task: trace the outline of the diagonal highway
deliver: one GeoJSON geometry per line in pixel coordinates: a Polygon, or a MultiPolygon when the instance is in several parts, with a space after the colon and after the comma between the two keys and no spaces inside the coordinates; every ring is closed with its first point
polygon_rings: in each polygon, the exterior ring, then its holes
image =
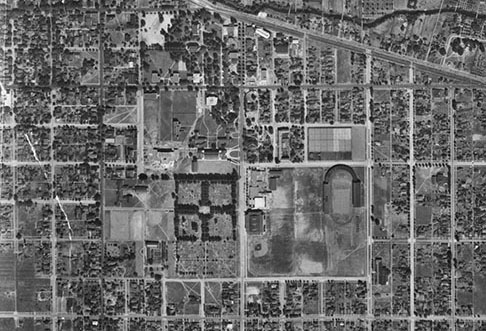
{"type": "Polygon", "coordinates": [[[415,69],[468,83],[486,84],[486,77],[477,76],[466,72],[407,56],[394,53],[372,46],[367,45],[351,40],[345,39],[329,34],[306,29],[292,24],[267,17],[265,18],[260,17],[233,9],[220,4],[215,5],[207,0],[189,0],[189,2],[206,9],[226,15],[231,16],[239,20],[273,30],[303,38],[305,34],[308,39],[317,42],[326,44],[330,46],[342,48],[358,53],[364,54],[367,52],[376,58],[408,66],[413,63],[415,69]]]}

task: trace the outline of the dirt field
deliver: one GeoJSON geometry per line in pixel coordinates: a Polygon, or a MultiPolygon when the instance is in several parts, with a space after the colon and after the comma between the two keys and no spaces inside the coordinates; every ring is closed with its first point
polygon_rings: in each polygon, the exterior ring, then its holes
{"type": "Polygon", "coordinates": [[[295,196],[295,206],[296,212],[318,212],[322,211],[322,184],[324,173],[323,168],[313,168],[311,169],[295,169],[293,174],[295,189],[294,188],[295,196]]]}
{"type": "Polygon", "coordinates": [[[277,190],[273,191],[272,197],[271,208],[273,210],[294,208],[294,185],[292,176],[294,171],[291,169],[284,169],[281,176],[278,180],[277,190]]]}
{"type": "MultiPolygon", "coordinates": [[[[171,14],[162,14],[162,22],[160,21],[158,12],[155,11],[151,13],[146,13],[144,18],[145,24],[144,26],[141,26],[141,38],[147,45],[158,44],[163,46],[165,42],[165,37],[159,32],[163,29],[167,32],[170,25],[171,19],[175,16],[171,14]]],[[[140,3],[147,3],[147,0],[141,0],[140,3]]]]}
{"type": "MultiPolygon", "coordinates": [[[[267,229],[263,236],[250,236],[248,242],[249,256],[249,274],[253,276],[262,276],[287,274],[294,275],[319,275],[358,276],[365,273],[366,249],[365,243],[366,227],[362,207],[354,208],[349,222],[345,224],[336,223],[331,217],[323,213],[322,202],[322,185],[326,169],[318,168],[310,169],[284,169],[273,194],[270,211],[267,215],[266,223],[267,229]]],[[[356,173],[362,178],[364,172],[357,169],[356,173]]]]}

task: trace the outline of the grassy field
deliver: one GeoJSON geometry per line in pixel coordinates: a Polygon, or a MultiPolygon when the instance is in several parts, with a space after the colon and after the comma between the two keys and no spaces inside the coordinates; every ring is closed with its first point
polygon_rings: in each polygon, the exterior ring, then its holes
{"type": "Polygon", "coordinates": [[[172,193],[175,189],[175,184],[173,180],[160,180],[150,181],[146,191],[141,191],[122,188],[123,186],[128,187],[133,187],[138,181],[134,179],[127,179],[123,180],[106,180],[104,193],[105,195],[105,206],[110,207],[116,206],[119,207],[128,207],[158,209],[169,209],[173,208],[174,200],[172,197],[172,193]]]}
{"type": "Polygon", "coordinates": [[[331,206],[332,207],[328,209],[341,220],[339,221],[347,222],[346,220],[352,213],[352,176],[347,171],[343,170],[337,170],[329,179],[329,183],[331,188],[330,192],[331,196],[329,200],[331,206]]]}
{"type": "Polygon", "coordinates": [[[170,94],[171,92],[164,93],[160,93],[160,97],[157,112],[159,114],[158,119],[158,134],[159,140],[172,140],[173,136],[172,127],[172,121],[174,117],[173,102],[172,98],[170,94]]]}
{"type": "Polygon", "coordinates": [[[174,231],[174,213],[167,211],[157,211],[151,210],[146,213],[145,236],[145,240],[154,240],[173,241],[175,240],[174,231]]]}
{"type": "Polygon", "coordinates": [[[211,115],[210,114],[209,110],[205,110],[203,116],[198,118],[197,120],[196,127],[199,131],[201,135],[207,136],[209,137],[214,136],[218,134],[218,125],[211,115]]]}
{"type": "Polygon", "coordinates": [[[204,305],[208,304],[213,305],[220,306],[222,305],[221,294],[221,283],[211,282],[207,282],[206,285],[204,289],[204,299],[205,297],[204,305]]]}
{"type": "Polygon", "coordinates": [[[16,330],[15,325],[15,320],[12,318],[1,318],[0,321],[0,330],[16,330]]]}
{"type": "Polygon", "coordinates": [[[486,276],[480,274],[476,274],[474,278],[473,302],[474,312],[475,314],[479,314],[483,315],[486,314],[486,276]]]}
{"type": "Polygon", "coordinates": [[[337,54],[337,83],[350,83],[351,79],[351,64],[350,66],[351,56],[350,51],[341,49],[338,49],[337,54]]]}
{"type": "Polygon", "coordinates": [[[235,164],[231,163],[226,160],[222,161],[212,161],[214,160],[207,161],[203,160],[199,160],[198,163],[198,173],[230,173],[236,168],[235,164]]]}
{"type": "Polygon", "coordinates": [[[81,76],[81,83],[82,85],[86,85],[99,84],[100,80],[100,69],[98,63],[97,65],[99,56],[98,52],[82,52],[79,56],[83,58],[80,60],[83,62],[86,60],[95,61],[95,65],[94,65],[87,70],[85,74],[81,76]]]}
{"type": "Polygon", "coordinates": [[[28,237],[40,237],[36,230],[38,225],[43,219],[42,215],[42,211],[43,207],[47,207],[46,210],[50,209],[48,205],[36,204],[31,206],[23,205],[19,205],[17,208],[17,218],[18,226],[21,231],[22,235],[28,237]]]}
{"type": "Polygon", "coordinates": [[[175,191],[175,182],[172,180],[164,180],[162,181],[154,181],[149,184],[148,193],[146,203],[150,209],[172,209],[174,206],[174,199],[171,194],[175,191]]]}
{"type": "MultiPolygon", "coordinates": [[[[471,243],[465,243],[458,245],[456,252],[457,254],[457,260],[466,265],[470,264],[474,264],[473,257],[474,253],[473,244],[471,243]]],[[[466,289],[466,291],[461,290],[460,285],[460,277],[456,284],[456,294],[457,306],[464,305],[466,306],[472,303],[474,307],[474,294],[466,289]]],[[[456,275],[462,274],[461,268],[456,268],[456,275]]],[[[470,288],[475,292],[479,292],[482,290],[479,288],[474,288],[470,288]]]]}
{"type": "Polygon", "coordinates": [[[176,63],[170,58],[170,53],[165,51],[159,50],[147,50],[145,54],[146,54],[144,59],[145,63],[143,67],[143,74],[145,79],[150,82],[152,81],[152,73],[158,73],[159,76],[163,78],[169,78],[169,71],[176,63]]]}
{"type": "Polygon", "coordinates": [[[172,305],[176,308],[175,315],[182,314],[194,315],[199,314],[199,309],[201,301],[201,284],[198,282],[166,282],[167,292],[167,304],[172,305]]]}
{"type": "Polygon", "coordinates": [[[183,141],[186,137],[191,127],[196,120],[196,92],[169,91],[171,92],[161,92],[158,97],[155,95],[146,95],[144,102],[144,114],[145,138],[148,143],[154,143],[162,141],[168,141],[172,140],[179,141],[183,141]],[[173,121],[179,121],[181,128],[179,132],[173,130],[173,121]]]}
{"type": "Polygon", "coordinates": [[[106,184],[104,192],[105,196],[105,206],[109,207],[113,206],[131,208],[129,207],[140,208],[145,207],[141,198],[140,193],[136,193],[132,190],[123,190],[122,188],[123,184],[127,184],[129,186],[137,180],[127,180],[123,181],[117,180],[106,180],[106,184]]]}
{"type": "Polygon", "coordinates": [[[43,279],[35,278],[34,275],[33,264],[29,264],[31,268],[27,265],[19,269],[17,275],[17,308],[19,312],[47,312],[51,310],[51,304],[52,290],[50,286],[50,279],[43,279]],[[50,299],[44,299],[41,297],[48,298],[50,299]],[[40,292],[44,293],[41,296],[40,292]]]}
{"type": "Polygon", "coordinates": [[[189,128],[193,125],[196,120],[196,92],[171,91],[171,99],[173,103],[172,108],[174,119],[179,121],[183,130],[182,129],[179,133],[175,132],[172,133],[172,139],[176,141],[184,141],[189,131],[189,128]]]}
{"type": "Polygon", "coordinates": [[[109,240],[132,240],[139,241],[143,239],[143,223],[145,223],[145,214],[143,211],[117,210],[109,210],[105,212],[105,229],[105,238],[109,240]]]}
{"type": "Polygon", "coordinates": [[[13,247],[9,245],[9,246],[3,248],[0,254],[0,311],[15,311],[15,292],[16,288],[15,283],[15,275],[16,257],[13,252],[13,247]]]}
{"type": "Polygon", "coordinates": [[[373,236],[376,237],[388,236],[390,225],[387,217],[387,209],[386,205],[390,202],[391,192],[391,174],[388,170],[390,168],[375,167],[373,170],[373,216],[378,220],[373,223],[373,236]]]}
{"type": "Polygon", "coordinates": [[[154,94],[145,94],[144,99],[144,138],[147,144],[154,144],[160,141],[166,141],[171,140],[172,124],[172,115],[170,99],[166,97],[161,96],[160,99],[154,94]]]}

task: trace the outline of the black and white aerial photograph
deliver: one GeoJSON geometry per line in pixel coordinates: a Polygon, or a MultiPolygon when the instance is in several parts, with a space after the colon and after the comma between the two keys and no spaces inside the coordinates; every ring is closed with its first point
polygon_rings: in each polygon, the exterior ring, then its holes
{"type": "Polygon", "coordinates": [[[486,0],[0,0],[0,331],[486,331],[486,0]]]}

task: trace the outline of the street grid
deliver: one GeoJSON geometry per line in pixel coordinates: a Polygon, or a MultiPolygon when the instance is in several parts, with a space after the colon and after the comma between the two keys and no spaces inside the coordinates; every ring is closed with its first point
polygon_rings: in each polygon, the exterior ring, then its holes
{"type": "MultiPolygon", "coordinates": [[[[331,320],[340,319],[352,321],[365,320],[370,331],[372,320],[405,320],[410,322],[411,330],[414,330],[416,321],[425,319],[415,314],[415,246],[419,243],[446,243],[451,246],[453,259],[457,256],[456,252],[455,225],[455,200],[456,168],[461,167],[486,166],[486,160],[466,162],[456,160],[454,140],[454,117],[452,113],[452,94],[449,99],[450,133],[450,159],[446,162],[451,168],[451,231],[450,238],[430,239],[415,238],[414,194],[414,166],[422,164],[415,161],[413,136],[414,130],[414,89],[423,88],[413,83],[414,70],[423,70],[446,75],[462,81],[458,83],[440,84],[431,84],[429,88],[448,88],[451,94],[454,88],[475,88],[486,81],[481,78],[472,78],[461,72],[436,66],[402,56],[388,53],[334,37],[320,35],[311,31],[297,32],[294,26],[271,20],[262,20],[246,14],[216,7],[210,3],[203,0],[195,0],[194,3],[236,18],[246,23],[261,25],[273,30],[281,31],[337,48],[342,47],[365,54],[367,59],[365,84],[303,85],[303,88],[313,87],[336,90],[358,86],[365,89],[367,148],[365,161],[346,161],[341,163],[351,166],[365,166],[366,205],[371,207],[373,194],[373,180],[372,169],[379,164],[373,161],[372,138],[372,123],[369,119],[370,115],[369,102],[372,97],[371,90],[380,90],[399,89],[409,91],[409,132],[410,158],[408,162],[404,162],[391,160],[383,163],[390,166],[401,165],[409,165],[410,193],[410,233],[408,239],[373,239],[370,224],[370,212],[367,207],[367,274],[362,277],[278,277],[274,278],[260,277],[249,277],[247,273],[248,267],[247,236],[245,230],[244,215],[246,204],[245,198],[246,168],[251,167],[274,168],[291,166],[296,167],[326,167],[336,164],[336,161],[310,161],[299,164],[291,164],[279,165],[273,162],[250,164],[240,161],[238,217],[240,259],[239,278],[206,278],[184,279],[184,281],[196,281],[201,283],[201,296],[204,303],[204,283],[211,281],[238,281],[240,285],[240,316],[228,316],[228,319],[239,320],[242,326],[250,318],[245,316],[245,301],[244,284],[251,282],[279,281],[282,289],[286,281],[301,280],[323,282],[331,280],[346,281],[366,280],[368,288],[367,309],[367,316],[337,315],[333,316],[313,315],[297,318],[287,318],[287,320],[331,320]],[[373,313],[372,280],[371,259],[374,242],[408,243],[410,248],[410,316],[377,316],[373,313]],[[410,65],[410,82],[404,85],[382,86],[370,84],[371,57],[410,65]]],[[[71,278],[57,275],[56,269],[58,253],[57,244],[63,242],[91,242],[101,243],[103,258],[104,254],[104,235],[99,239],[90,239],[76,238],[72,239],[58,238],[56,234],[56,217],[54,212],[52,216],[50,241],[51,245],[52,263],[50,279],[53,303],[57,302],[57,280],[71,278]]],[[[51,312],[19,312],[16,303],[15,312],[0,312],[0,318],[32,318],[50,317],[53,322],[53,330],[57,330],[58,321],[65,318],[75,318],[79,315],[59,312],[57,304],[52,304],[51,312]]],[[[165,314],[166,300],[161,308],[161,316],[156,317],[130,313],[125,306],[126,313],[111,317],[131,318],[142,317],[148,320],[160,321],[165,325],[167,321],[187,318],[195,321],[206,320],[221,320],[222,318],[204,317],[202,304],[199,315],[183,316],[169,316],[165,314]]],[[[455,330],[455,323],[458,319],[470,321],[486,321],[486,316],[455,316],[455,269],[452,265],[451,274],[451,316],[428,316],[426,320],[446,320],[451,322],[451,328],[455,330]]],[[[12,161],[2,159],[2,163],[12,166],[14,179],[18,165],[51,165],[51,182],[54,182],[55,166],[80,164],[77,162],[59,162],[55,160],[53,147],[50,152],[50,161],[22,162],[16,161],[15,148],[12,161]]],[[[99,7],[99,18],[101,26],[99,38],[100,83],[95,86],[100,89],[99,106],[105,105],[103,70],[104,60],[103,23],[105,8],[99,7]]],[[[143,169],[143,97],[138,96],[139,103],[137,116],[138,140],[139,145],[137,166],[143,169]]],[[[79,203],[79,200],[53,199],[49,201],[38,200],[39,203],[50,203],[54,211],[58,204],[79,203]]],[[[11,238],[0,238],[0,244],[13,244],[13,251],[18,252],[21,239],[11,238]]],[[[52,120],[50,124],[36,125],[50,129],[50,140],[54,142],[54,128],[59,125],[52,120]]],[[[13,233],[17,233],[18,228],[16,208],[13,208],[13,233]]],[[[166,294],[166,282],[182,280],[177,278],[162,278],[162,289],[166,294]]],[[[3,128],[14,128],[18,123],[0,123],[3,138],[3,128]]],[[[486,238],[460,240],[466,243],[486,242],[486,238]]],[[[126,290],[130,280],[146,279],[145,277],[123,278],[126,290]]],[[[104,162],[102,157],[99,163],[100,177],[104,177],[104,162]]],[[[255,86],[242,84],[239,88],[241,96],[244,90],[255,86]]],[[[277,90],[281,85],[264,85],[259,87],[277,90]]],[[[15,204],[14,200],[0,199],[1,204],[15,204]]],[[[100,281],[117,279],[100,275],[100,281]]],[[[244,119],[243,104],[238,115],[244,119]]],[[[88,125],[74,124],[74,126],[89,127],[97,125],[88,125]]],[[[104,179],[100,185],[100,192],[104,190],[104,179]]],[[[31,242],[41,242],[46,239],[32,239],[31,242]]],[[[101,215],[103,215],[104,202],[101,200],[101,215]]],[[[95,200],[84,200],[83,203],[95,203],[95,200]]],[[[101,312],[100,316],[104,316],[103,299],[101,312]]],[[[101,129],[103,125],[102,119],[97,126],[101,129]]],[[[242,132],[243,119],[238,130],[242,132]]],[[[54,185],[51,191],[54,197],[55,191],[54,185]]],[[[51,100],[51,115],[54,108],[51,100]]],[[[12,146],[16,146],[15,135],[12,146]]],[[[120,161],[119,165],[130,165],[120,161]]],[[[128,324],[125,320],[125,331],[128,324]]],[[[205,85],[199,90],[204,91],[205,85]]],[[[320,124],[315,126],[324,127],[320,124]]]]}

